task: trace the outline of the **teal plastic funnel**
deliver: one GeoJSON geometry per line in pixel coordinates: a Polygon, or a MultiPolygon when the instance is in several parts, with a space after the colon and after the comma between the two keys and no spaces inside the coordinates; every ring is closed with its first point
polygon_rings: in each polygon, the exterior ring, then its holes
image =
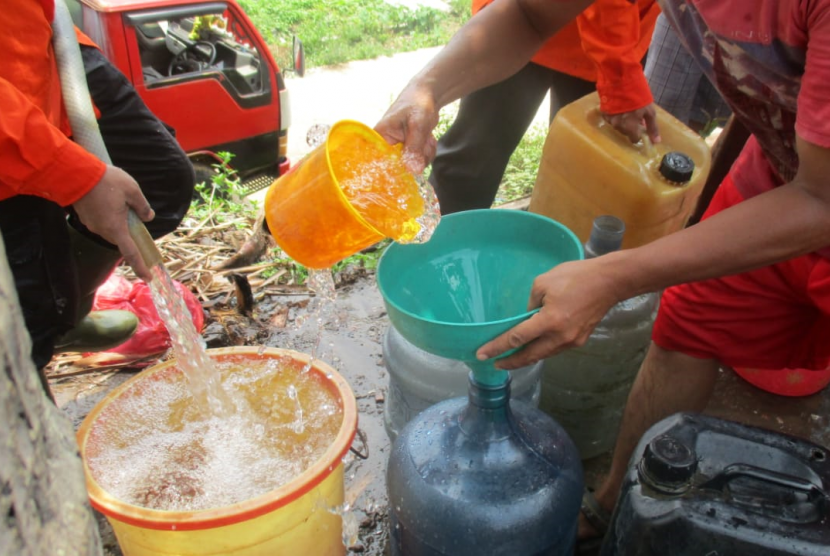
{"type": "Polygon", "coordinates": [[[583,259],[583,248],[577,237],[566,227],[544,216],[522,211],[485,209],[456,213],[443,217],[431,239],[425,244],[391,244],[382,256],[377,273],[377,280],[391,323],[412,344],[435,355],[464,362],[471,367],[478,382],[491,385],[502,384],[508,373],[494,369],[493,361],[479,362],[474,354],[478,348],[537,312],[526,310],[533,279],[561,262],[583,259]]]}

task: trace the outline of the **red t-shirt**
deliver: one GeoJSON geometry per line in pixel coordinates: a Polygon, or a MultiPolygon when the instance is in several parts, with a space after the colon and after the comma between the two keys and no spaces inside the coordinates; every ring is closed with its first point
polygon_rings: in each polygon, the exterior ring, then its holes
{"type": "Polygon", "coordinates": [[[663,11],[704,71],[731,107],[736,117],[753,133],[732,169],[732,177],[740,193],[747,198],[792,180],[798,170],[795,135],[819,146],[830,148],[830,0],[661,0],[663,11]]]}

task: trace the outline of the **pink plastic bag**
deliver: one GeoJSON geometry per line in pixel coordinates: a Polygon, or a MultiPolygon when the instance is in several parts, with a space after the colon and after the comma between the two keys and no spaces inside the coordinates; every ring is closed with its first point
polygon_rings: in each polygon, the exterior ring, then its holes
{"type": "MultiPolygon", "coordinates": [[[[132,282],[114,273],[97,291],[92,310],[126,310],[135,314],[139,320],[138,328],[132,337],[126,342],[106,352],[116,353],[136,359],[164,352],[170,347],[170,337],[166,327],[159,317],[154,304],[149,286],[143,281],[132,282]]],[[[195,295],[180,282],[174,281],[176,289],[183,299],[192,316],[195,329],[201,332],[205,320],[203,310],[195,295]]]]}

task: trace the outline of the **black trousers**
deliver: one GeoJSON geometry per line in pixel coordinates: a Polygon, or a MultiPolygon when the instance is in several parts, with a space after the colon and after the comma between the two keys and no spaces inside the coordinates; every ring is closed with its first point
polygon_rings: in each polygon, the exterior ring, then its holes
{"type": "MultiPolygon", "coordinates": [[[[77,230],[103,245],[114,247],[87,230],[73,212],[43,198],[31,196],[17,196],[0,202],[0,228],[26,324],[33,343],[32,356],[38,370],[45,367],[52,358],[55,340],[77,323],[79,296],[76,265],[70,254],[67,220],[77,230]]],[[[98,49],[82,46],[83,61],[91,96],[101,115],[98,122],[103,139],[113,164],[127,172],[137,181],[156,214],[155,219],[146,226],[153,237],[158,238],[176,229],[188,210],[192,196],[195,179],[192,166],[169,128],[151,113],[125,76],[106,59],[98,49]]]]}
{"type": "Polygon", "coordinates": [[[449,129],[439,140],[436,154],[429,180],[435,190],[443,214],[479,208],[489,208],[494,200],[510,157],[529,127],[548,91],[551,93],[550,116],[551,121],[560,108],[595,90],[595,84],[530,62],[515,75],[501,82],[475,92],[461,100],[457,117],[449,129]]]}

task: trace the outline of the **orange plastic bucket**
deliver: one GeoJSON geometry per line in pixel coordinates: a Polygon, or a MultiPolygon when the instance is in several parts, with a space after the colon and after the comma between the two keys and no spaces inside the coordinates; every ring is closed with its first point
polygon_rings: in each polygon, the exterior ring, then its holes
{"type": "Polygon", "coordinates": [[[785,369],[775,370],[736,367],[734,370],[737,375],[754,386],[770,393],[791,397],[809,396],[819,392],[830,384],[830,370],[785,369]]]}
{"type": "MultiPolygon", "coordinates": [[[[205,556],[209,555],[270,556],[285,554],[343,555],[342,518],[337,512],[344,499],[344,476],[342,459],[350,446],[356,430],[357,414],[355,398],[347,382],[328,365],[315,360],[310,372],[310,388],[325,392],[341,418],[334,440],[320,457],[299,474],[278,488],[264,494],[226,506],[194,511],[165,511],[137,506],[117,498],[101,486],[90,466],[89,461],[108,448],[115,450],[125,443],[136,442],[134,426],[129,415],[136,400],[154,401],[148,393],[157,385],[185,380],[183,373],[170,361],[145,370],[114,390],[91,411],[80,427],[77,436],[86,474],[87,486],[92,506],[105,515],[112,526],[124,556],[205,556]]],[[[279,373],[302,373],[310,357],[297,352],[273,348],[243,348],[208,349],[209,356],[216,361],[229,360],[234,364],[264,358],[279,360],[279,373]]],[[[168,407],[149,408],[149,419],[168,423],[179,414],[168,407]]],[[[257,396],[285,395],[280,392],[268,392],[270,381],[263,388],[257,383],[257,396]]]]}
{"type": "Polygon", "coordinates": [[[272,184],[265,197],[265,214],[270,233],[289,257],[309,268],[326,268],[343,259],[386,238],[402,241],[412,240],[421,229],[416,219],[424,213],[424,203],[413,175],[406,168],[403,162],[401,145],[391,146],[374,130],[356,121],[345,120],[336,123],[330,130],[325,142],[317,147],[289,171],[272,184]]]}

